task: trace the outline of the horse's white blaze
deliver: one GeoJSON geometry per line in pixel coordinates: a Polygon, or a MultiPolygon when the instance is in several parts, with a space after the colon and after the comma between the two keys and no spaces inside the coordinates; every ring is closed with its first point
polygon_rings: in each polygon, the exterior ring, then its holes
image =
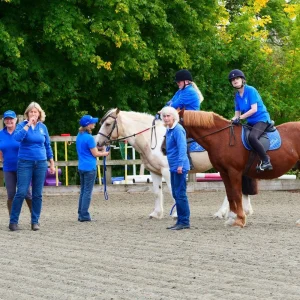
{"type": "MultiPolygon", "coordinates": [[[[152,142],[151,139],[151,129],[150,129],[140,134],[136,134],[152,126],[153,116],[144,113],[119,111],[117,118],[117,129],[115,129],[111,132],[115,119],[108,117],[103,123],[99,131],[103,136],[99,134],[96,137],[96,141],[101,147],[107,140],[106,136],[111,134],[111,140],[123,137],[128,137],[128,141],[135,149],[139,153],[145,167],[150,171],[153,181],[153,191],[155,195],[155,201],[154,210],[150,215],[150,217],[160,219],[163,217],[163,204],[162,181],[162,176],[163,176],[168,186],[170,192],[172,195],[170,180],[170,176],[168,162],[166,156],[164,156],[161,150],[161,147],[166,130],[161,120],[157,120],[155,123],[155,127],[156,135],[152,134],[152,142]],[[135,134],[137,135],[130,137],[129,136],[135,134]]],[[[205,172],[213,167],[209,159],[208,153],[206,152],[193,152],[191,155],[195,169],[191,172],[205,172]]],[[[116,116],[116,109],[109,111],[110,115],[116,116]]],[[[176,209],[174,209],[172,216],[177,217],[176,209]]],[[[228,205],[227,197],[225,197],[227,204],[228,205]]]]}

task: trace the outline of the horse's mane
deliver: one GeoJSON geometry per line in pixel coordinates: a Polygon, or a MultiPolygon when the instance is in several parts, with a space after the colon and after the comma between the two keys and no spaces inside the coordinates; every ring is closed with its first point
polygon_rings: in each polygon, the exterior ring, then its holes
{"type": "Polygon", "coordinates": [[[197,111],[184,111],[183,119],[184,125],[191,126],[199,126],[205,128],[210,128],[215,125],[215,117],[218,117],[223,120],[228,121],[223,117],[213,112],[197,111]]]}
{"type": "Polygon", "coordinates": [[[112,114],[112,112],[117,110],[117,108],[113,108],[111,109],[101,118],[100,122],[101,124],[106,120],[108,116],[112,114]]]}
{"type": "MultiPolygon", "coordinates": [[[[129,115],[131,119],[134,120],[141,122],[141,123],[150,121],[148,119],[149,117],[152,121],[153,119],[155,117],[147,113],[131,111],[121,111],[121,110],[118,112],[126,114],[128,117],[129,115]]],[[[109,116],[113,115],[115,116],[118,109],[116,108],[112,108],[101,118],[100,123],[102,124],[109,116]]]]}

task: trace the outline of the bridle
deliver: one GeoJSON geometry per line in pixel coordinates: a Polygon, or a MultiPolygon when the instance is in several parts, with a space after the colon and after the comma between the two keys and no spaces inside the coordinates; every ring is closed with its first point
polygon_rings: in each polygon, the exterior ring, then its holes
{"type": "MultiPolygon", "coordinates": [[[[108,145],[113,142],[115,143],[121,141],[127,140],[129,137],[133,137],[151,129],[155,128],[156,125],[152,124],[152,126],[141,131],[128,136],[122,138],[118,138],[113,140],[111,140],[111,136],[114,130],[117,129],[117,136],[119,136],[118,129],[117,117],[111,116],[113,115],[108,115],[106,118],[102,119],[101,119],[100,123],[102,124],[110,117],[114,119],[114,122],[111,130],[109,134],[107,135],[104,134],[100,132],[101,127],[100,130],[99,128],[98,134],[106,138],[108,140],[104,142],[104,145],[108,145]]],[[[151,135],[151,140],[152,138],[152,133],[151,135]]]]}
{"type": "Polygon", "coordinates": [[[117,131],[117,135],[119,135],[118,132],[118,130],[117,117],[116,117],[109,115],[104,119],[99,122],[102,124],[109,118],[109,117],[114,119],[114,122],[111,130],[109,134],[107,135],[104,134],[100,132],[100,127],[98,134],[106,138],[107,140],[107,141],[103,143],[106,145],[110,144],[112,140],[110,139],[112,134],[116,127],[117,131]]]}

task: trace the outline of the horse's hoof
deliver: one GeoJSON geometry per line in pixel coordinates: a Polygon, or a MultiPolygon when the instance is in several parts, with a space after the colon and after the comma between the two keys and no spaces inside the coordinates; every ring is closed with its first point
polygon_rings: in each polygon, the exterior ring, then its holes
{"type": "Polygon", "coordinates": [[[248,211],[248,209],[244,211],[247,216],[251,216],[253,213],[254,212],[253,209],[249,209],[248,211]]]}
{"type": "Polygon", "coordinates": [[[149,219],[162,219],[163,218],[163,214],[159,214],[154,212],[149,215],[149,219]]]}
{"type": "Polygon", "coordinates": [[[238,226],[242,228],[244,228],[246,225],[246,217],[242,218],[237,218],[234,223],[233,226],[238,226]]]}
{"type": "Polygon", "coordinates": [[[216,212],[213,216],[214,219],[224,219],[222,218],[226,215],[224,214],[223,213],[218,211],[219,212],[216,212]]]}
{"type": "Polygon", "coordinates": [[[226,222],[225,221],[225,226],[233,226],[234,222],[235,224],[235,219],[231,218],[228,218],[226,222]]]}

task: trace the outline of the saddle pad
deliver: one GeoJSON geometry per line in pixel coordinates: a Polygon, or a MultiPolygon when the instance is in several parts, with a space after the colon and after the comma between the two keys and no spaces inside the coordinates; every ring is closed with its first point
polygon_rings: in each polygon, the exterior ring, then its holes
{"type": "MultiPolygon", "coordinates": [[[[279,148],[280,148],[281,144],[281,138],[279,133],[277,129],[275,131],[271,132],[264,132],[266,133],[268,138],[270,142],[270,146],[268,150],[275,150],[279,148]]],[[[247,142],[245,138],[245,131],[243,126],[242,131],[242,140],[244,147],[248,150],[252,150],[252,149],[247,142]]]]}
{"type": "Polygon", "coordinates": [[[189,151],[192,152],[202,152],[206,151],[203,147],[196,142],[194,141],[192,141],[188,146],[189,151]]]}

